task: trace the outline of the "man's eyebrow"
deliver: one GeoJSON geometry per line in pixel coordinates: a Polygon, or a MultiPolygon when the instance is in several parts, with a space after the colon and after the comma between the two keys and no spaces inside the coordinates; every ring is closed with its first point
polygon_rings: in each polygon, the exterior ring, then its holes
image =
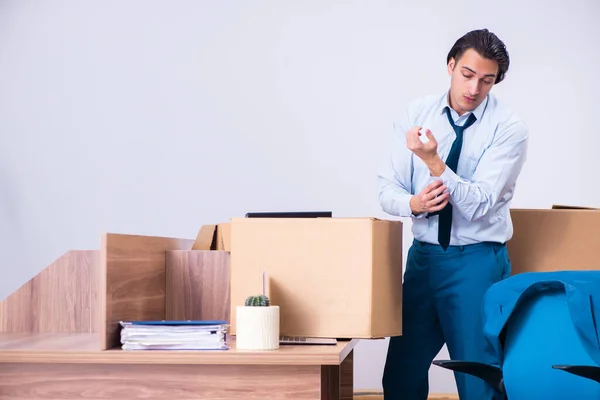
{"type": "MultiPolygon", "coordinates": [[[[462,68],[467,70],[474,74],[476,74],[476,72],[468,67],[466,66],[462,66],[462,68]]],[[[494,77],[497,75],[495,74],[488,74],[484,76],[488,77],[494,77]]]]}

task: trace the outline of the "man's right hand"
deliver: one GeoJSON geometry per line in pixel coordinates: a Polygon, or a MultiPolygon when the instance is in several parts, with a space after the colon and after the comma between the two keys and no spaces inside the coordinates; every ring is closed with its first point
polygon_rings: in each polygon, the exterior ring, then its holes
{"type": "Polygon", "coordinates": [[[417,215],[425,212],[428,213],[433,213],[441,210],[445,207],[449,200],[449,193],[445,192],[446,188],[440,179],[427,185],[419,194],[413,196],[410,201],[410,207],[414,215],[417,215]]]}

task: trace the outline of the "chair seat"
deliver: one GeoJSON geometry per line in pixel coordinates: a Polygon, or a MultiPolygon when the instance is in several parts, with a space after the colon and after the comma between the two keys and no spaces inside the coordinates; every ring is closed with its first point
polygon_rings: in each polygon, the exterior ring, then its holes
{"type": "Polygon", "coordinates": [[[579,377],[554,368],[553,365],[597,365],[588,354],[583,346],[572,321],[564,290],[557,290],[540,293],[527,300],[507,322],[504,347],[504,359],[502,367],[506,393],[509,400],[556,399],[600,399],[600,386],[597,382],[579,377]]]}

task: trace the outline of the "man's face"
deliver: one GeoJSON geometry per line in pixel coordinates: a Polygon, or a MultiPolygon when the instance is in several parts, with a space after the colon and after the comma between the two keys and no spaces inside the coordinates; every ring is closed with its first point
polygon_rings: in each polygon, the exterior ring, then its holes
{"type": "Polygon", "coordinates": [[[448,72],[451,77],[450,98],[450,105],[461,115],[478,107],[483,101],[493,86],[498,72],[498,62],[482,57],[474,49],[468,49],[457,62],[452,58],[448,64],[448,72]]]}

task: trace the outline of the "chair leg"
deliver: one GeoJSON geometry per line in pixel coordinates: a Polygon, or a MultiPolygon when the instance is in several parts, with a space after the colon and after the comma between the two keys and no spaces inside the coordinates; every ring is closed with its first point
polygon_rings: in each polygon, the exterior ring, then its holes
{"type": "Polygon", "coordinates": [[[504,385],[502,370],[498,367],[482,363],[469,361],[441,360],[434,360],[432,364],[457,372],[465,373],[479,378],[483,380],[503,395],[506,400],[506,391],[504,385]]]}
{"type": "Polygon", "coordinates": [[[600,366],[571,365],[553,365],[553,368],[565,371],[572,374],[576,375],[593,380],[600,383],[600,366]]]}

